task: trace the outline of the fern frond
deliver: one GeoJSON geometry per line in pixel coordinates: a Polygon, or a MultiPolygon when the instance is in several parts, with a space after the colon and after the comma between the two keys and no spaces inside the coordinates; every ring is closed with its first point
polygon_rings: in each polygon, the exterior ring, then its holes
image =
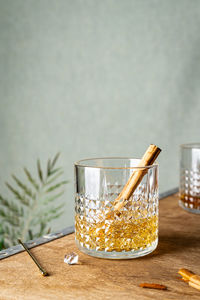
{"type": "Polygon", "coordinates": [[[10,205],[6,208],[12,211],[13,213],[18,215],[19,216],[23,215],[21,213],[21,211],[15,203],[11,201],[9,204],[10,205]]]}
{"type": "Polygon", "coordinates": [[[61,167],[59,167],[51,171],[48,177],[48,178],[52,178],[50,177],[56,173],[61,170],[61,167]]]}
{"type": "Polygon", "coordinates": [[[0,208],[0,216],[2,217],[6,217],[6,214],[4,210],[0,208]]]}
{"type": "Polygon", "coordinates": [[[6,199],[0,194],[0,202],[1,200],[0,204],[5,206],[9,207],[9,201],[6,199]]]}
{"type": "Polygon", "coordinates": [[[66,204],[62,203],[61,204],[55,207],[50,208],[49,211],[51,213],[55,213],[59,210],[63,208],[65,205],[66,204]]]}
{"type": "Polygon", "coordinates": [[[25,215],[24,214],[24,210],[23,206],[21,206],[20,211],[21,216],[25,215]]]}
{"type": "Polygon", "coordinates": [[[54,177],[49,180],[46,181],[45,186],[48,185],[49,185],[55,181],[57,179],[65,172],[61,171],[54,176],[54,177]]]}
{"type": "Polygon", "coordinates": [[[30,189],[24,184],[14,175],[12,175],[12,177],[20,188],[24,191],[26,195],[34,199],[35,199],[35,195],[36,194],[32,193],[31,189],[30,189]]]}
{"type": "Polygon", "coordinates": [[[56,189],[57,189],[63,185],[69,182],[67,181],[63,181],[59,183],[58,183],[53,186],[49,188],[44,192],[48,193],[54,191],[56,189]]]}
{"type": "Polygon", "coordinates": [[[10,184],[6,182],[6,186],[8,187],[11,192],[13,192],[13,193],[17,198],[21,199],[21,196],[18,191],[13,188],[10,184]]]}
{"type": "Polygon", "coordinates": [[[0,249],[4,249],[4,238],[1,234],[0,237],[0,249]]]}
{"type": "Polygon", "coordinates": [[[44,183],[42,169],[41,168],[40,161],[38,158],[37,163],[37,168],[39,177],[42,183],[44,183]]]}
{"type": "Polygon", "coordinates": [[[45,234],[46,224],[45,222],[41,222],[40,225],[39,237],[40,236],[41,236],[45,234]]]}
{"type": "Polygon", "coordinates": [[[52,196],[52,197],[45,198],[43,201],[44,206],[45,205],[51,202],[60,197],[64,194],[64,190],[62,191],[61,192],[57,194],[52,196]]]}
{"type": "Polygon", "coordinates": [[[63,213],[64,212],[59,212],[61,213],[53,214],[49,216],[44,219],[46,223],[47,222],[48,223],[49,222],[60,217],[63,213]]]}
{"type": "Polygon", "coordinates": [[[58,213],[61,214],[63,214],[63,211],[59,211],[64,208],[64,203],[61,203],[61,204],[55,207],[56,206],[49,207],[48,210],[44,210],[46,209],[40,211],[37,216],[38,220],[42,220],[43,223],[45,219],[45,222],[58,213]]]}
{"type": "Polygon", "coordinates": [[[15,227],[16,225],[17,227],[20,223],[19,218],[18,216],[5,213],[6,212],[2,209],[0,209],[0,215],[2,219],[2,224],[4,224],[6,222],[11,225],[15,227]]]}
{"type": "MultiPolygon", "coordinates": [[[[14,187],[6,181],[6,186],[18,201],[16,203],[4,197],[0,193],[0,213],[1,227],[3,232],[2,235],[5,246],[10,246],[16,243],[19,237],[24,239],[24,240],[36,238],[49,232],[49,222],[59,217],[63,214],[63,208],[64,204],[62,204],[55,206],[54,201],[58,199],[64,192],[63,187],[68,181],[64,180],[59,182],[59,178],[63,175],[63,171],[61,167],[56,168],[56,163],[59,157],[60,153],[57,153],[54,158],[47,161],[46,171],[44,172],[41,167],[40,160],[37,160],[37,171],[39,180],[35,180],[27,168],[24,167],[24,172],[28,183],[28,185],[16,176],[12,174],[12,177],[16,184],[16,187],[14,187]]],[[[2,247],[1,240],[1,231],[0,234],[0,247],[2,247]]]]}
{"type": "Polygon", "coordinates": [[[17,205],[11,201],[10,202],[0,194],[0,206],[2,206],[7,209],[19,215],[21,215],[20,211],[17,205]]]}
{"type": "Polygon", "coordinates": [[[39,190],[39,186],[31,175],[27,168],[24,168],[24,171],[29,181],[33,186],[36,190],[37,192],[39,190]]]}
{"type": "Polygon", "coordinates": [[[28,230],[29,240],[33,240],[33,234],[31,229],[28,230]]]}
{"type": "Polygon", "coordinates": [[[48,159],[47,166],[47,178],[50,174],[51,170],[51,161],[52,160],[48,159]]]}
{"type": "Polygon", "coordinates": [[[8,235],[9,234],[4,234],[4,247],[7,248],[11,247],[13,245],[14,241],[12,239],[10,234],[8,235]]]}
{"type": "Polygon", "coordinates": [[[22,203],[27,206],[31,205],[30,204],[30,203],[29,199],[24,196],[23,196],[15,189],[8,183],[7,182],[5,183],[9,190],[15,195],[17,199],[21,201],[21,203],[22,203]]]}
{"type": "Polygon", "coordinates": [[[10,233],[9,226],[8,225],[4,225],[3,223],[3,230],[4,234],[9,234],[10,233]]]}
{"type": "Polygon", "coordinates": [[[51,164],[51,169],[53,169],[56,163],[56,162],[58,159],[60,155],[60,152],[58,152],[55,156],[51,164]]]}

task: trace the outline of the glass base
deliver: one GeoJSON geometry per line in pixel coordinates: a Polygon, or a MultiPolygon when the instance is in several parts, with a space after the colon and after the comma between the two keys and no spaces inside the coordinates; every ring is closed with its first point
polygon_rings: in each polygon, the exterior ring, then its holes
{"type": "Polygon", "coordinates": [[[78,246],[79,250],[88,255],[95,257],[107,259],[129,259],[141,257],[149,254],[155,250],[158,244],[158,239],[156,239],[151,245],[151,246],[141,250],[131,251],[125,251],[119,252],[115,251],[109,252],[104,251],[90,250],[86,248],[81,246],[79,242],[76,239],[77,248],[78,246]]]}
{"type": "Polygon", "coordinates": [[[187,206],[185,206],[185,205],[180,199],[179,201],[179,206],[185,210],[191,213],[200,214],[200,209],[197,209],[191,208],[187,206]]]}

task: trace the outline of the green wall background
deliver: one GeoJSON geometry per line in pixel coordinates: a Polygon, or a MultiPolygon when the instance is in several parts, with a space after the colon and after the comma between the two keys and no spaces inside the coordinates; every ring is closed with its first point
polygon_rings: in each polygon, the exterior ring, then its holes
{"type": "Polygon", "coordinates": [[[19,177],[23,177],[22,167],[27,166],[33,172],[36,160],[39,156],[44,163],[59,150],[62,154],[60,162],[64,169],[66,179],[70,180],[62,200],[66,201],[65,214],[53,224],[54,231],[73,224],[73,205],[74,201],[73,190],[73,162],[83,158],[103,156],[141,156],[149,143],[155,143],[163,149],[159,159],[160,167],[160,192],[178,186],[179,144],[187,142],[200,141],[199,119],[200,111],[200,1],[190,0],[170,0],[166,1],[154,0],[125,0],[121,1],[111,0],[0,0],[0,135],[1,141],[0,154],[0,189],[5,193],[4,181],[9,180],[11,173],[16,173],[19,177]]]}

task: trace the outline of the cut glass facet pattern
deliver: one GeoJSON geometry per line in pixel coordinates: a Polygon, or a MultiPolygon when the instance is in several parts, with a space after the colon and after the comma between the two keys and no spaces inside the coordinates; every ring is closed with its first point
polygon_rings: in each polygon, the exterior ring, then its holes
{"type": "Polygon", "coordinates": [[[180,178],[180,205],[194,212],[193,210],[195,210],[200,213],[200,172],[191,170],[181,169],[180,178]]]}
{"type": "Polygon", "coordinates": [[[133,252],[151,247],[153,243],[157,243],[158,227],[158,193],[157,188],[150,190],[150,186],[147,184],[140,184],[134,193],[120,213],[114,214],[110,217],[108,217],[108,213],[113,210],[114,205],[114,201],[122,190],[123,186],[117,183],[113,184],[107,184],[103,189],[102,196],[96,199],[92,199],[86,195],[76,193],[75,210],[76,214],[75,219],[75,230],[76,240],[79,246],[88,250],[111,252],[133,252]]]}

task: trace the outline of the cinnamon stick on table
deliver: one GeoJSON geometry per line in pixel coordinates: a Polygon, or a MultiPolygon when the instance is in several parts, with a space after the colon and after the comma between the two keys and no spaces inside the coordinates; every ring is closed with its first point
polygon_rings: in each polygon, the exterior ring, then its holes
{"type": "Polygon", "coordinates": [[[187,269],[181,268],[183,269],[181,269],[177,272],[182,276],[185,281],[187,281],[190,286],[199,290],[200,290],[200,276],[195,274],[187,269]]]}
{"type": "Polygon", "coordinates": [[[147,166],[152,165],[161,151],[162,150],[155,145],[151,144],[146,151],[138,165],[137,164],[138,169],[135,170],[130,177],[128,181],[119,195],[115,200],[114,205],[114,211],[118,211],[122,209],[125,205],[137,187],[140,183],[144,175],[145,175],[147,171],[145,168],[141,168],[147,166]]]}
{"type": "Polygon", "coordinates": [[[143,288],[157,289],[162,290],[167,290],[167,287],[164,285],[159,284],[155,283],[141,283],[139,286],[143,288]]]}
{"type": "Polygon", "coordinates": [[[185,280],[189,281],[191,277],[191,276],[195,275],[195,274],[187,269],[182,268],[182,270],[181,268],[178,272],[183,278],[185,280]]]}

